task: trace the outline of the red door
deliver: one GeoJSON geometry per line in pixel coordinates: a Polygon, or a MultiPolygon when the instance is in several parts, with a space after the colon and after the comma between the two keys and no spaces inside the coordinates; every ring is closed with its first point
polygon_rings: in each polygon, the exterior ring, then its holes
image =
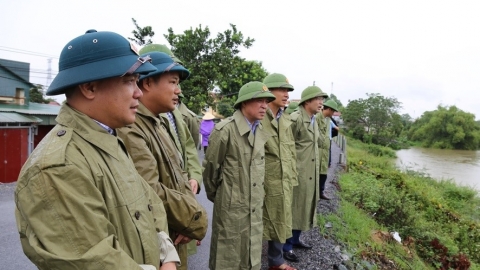
{"type": "Polygon", "coordinates": [[[5,128],[0,130],[0,182],[7,183],[17,181],[18,176],[21,169],[28,157],[28,138],[29,128],[5,128]]]}

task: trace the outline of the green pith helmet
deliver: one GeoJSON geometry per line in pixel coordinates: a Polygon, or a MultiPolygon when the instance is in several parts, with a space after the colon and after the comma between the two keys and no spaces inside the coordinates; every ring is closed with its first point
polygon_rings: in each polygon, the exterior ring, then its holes
{"type": "Polygon", "coordinates": [[[157,69],[157,70],[146,75],[141,75],[139,79],[140,81],[146,78],[155,76],[163,73],[170,72],[178,72],[180,77],[180,82],[181,82],[188,78],[190,74],[189,70],[188,70],[177,62],[174,61],[168,54],[161,52],[154,51],[144,54],[140,55],[143,57],[147,57],[147,56],[151,58],[151,62],[157,69]]]}
{"type": "Polygon", "coordinates": [[[261,82],[256,81],[252,81],[252,82],[247,83],[241,87],[240,91],[239,91],[237,100],[234,105],[235,109],[239,108],[241,103],[248,100],[254,99],[267,98],[269,103],[277,98],[269,91],[267,86],[261,82]]]}
{"type": "Polygon", "coordinates": [[[278,73],[274,73],[269,75],[264,78],[263,82],[269,89],[280,88],[287,88],[289,92],[290,91],[294,91],[294,87],[290,84],[289,83],[288,79],[283,75],[278,73]]]}
{"type": "Polygon", "coordinates": [[[321,90],[318,86],[310,86],[308,87],[302,91],[300,104],[304,103],[306,101],[316,97],[322,97],[327,98],[328,96],[328,94],[327,94],[321,90]]]}
{"type": "Polygon", "coordinates": [[[298,110],[299,103],[297,102],[290,102],[285,111],[286,113],[290,114],[297,110],[298,110]]]}
{"type": "Polygon", "coordinates": [[[46,95],[50,96],[64,94],[67,89],[85,83],[113,77],[118,77],[134,73],[145,74],[157,70],[150,62],[150,58],[140,58],[134,45],[130,43],[127,39],[117,33],[104,31],[88,30],[85,34],[77,37],[66,44],[61,53],[59,61],[59,72],[48,88],[46,95]]]}
{"type": "Polygon", "coordinates": [[[162,52],[167,54],[171,56],[173,60],[183,66],[185,66],[184,65],[181,60],[176,57],[173,53],[166,45],[160,44],[147,44],[149,45],[145,45],[139,52],[140,55],[145,54],[151,52],[162,52]]]}
{"type": "Polygon", "coordinates": [[[324,102],[323,106],[326,107],[333,109],[334,111],[338,111],[338,105],[334,100],[330,99],[325,102],[324,102]]]}

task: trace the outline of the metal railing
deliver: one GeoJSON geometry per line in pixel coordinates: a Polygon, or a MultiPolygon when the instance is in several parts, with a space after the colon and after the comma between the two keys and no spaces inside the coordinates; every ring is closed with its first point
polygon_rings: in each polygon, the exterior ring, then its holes
{"type": "Polygon", "coordinates": [[[347,152],[346,154],[347,148],[347,140],[345,136],[341,134],[338,134],[337,136],[332,139],[332,141],[336,143],[339,147],[341,150],[341,152],[339,156],[339,164],[347,164],[347,152]]]}

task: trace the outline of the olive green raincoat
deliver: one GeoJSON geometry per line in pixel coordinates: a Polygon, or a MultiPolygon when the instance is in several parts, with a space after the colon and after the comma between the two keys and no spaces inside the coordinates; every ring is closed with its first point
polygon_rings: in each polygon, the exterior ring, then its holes
{"type": "Polygon", "coordinates": [[[318,176],[319,178],[318,141],[319,132],[317,123],[311,119],[303,107],[299,105],[299,110],[291,114],[292,126],[292,130],[295,142],[297,157],[298,186],[293,187],[293,199],[292,210],[293,214],[292,229],[299,230],[305,231],[317,226],[316,208],[319,197],[318,191],[319,185],[318,176]]]}
{"type": "MultiPolygon", "coordinates": [[[[192,179],[196,180],[198,184],[197,195],[201,189],[202,179],[201,172],[202,174],[202,169],[200,164],[197,150],[192,137],[186,123],[183,119],[182,114],[178,108],[172,112],[174,117],[177,130],[176,133],[174,128],[171,124],[166,113],[159,114],[164,118],[164,121],[170,123],[168,131],[173,141],[174,140],[178,150],[182,153],[182,158],[187,162],[184,162],[184,170],[187,171],[189,180],[192,179]]],[[[197,248],[196,241],[192,241],[187,245],[188,255],[196,254],[197,248]]]]}
{"type": "Polygon", "coordinates": [[[22,247],[28,258],[40,269],[142,269],[138,264],[149,264],[158,268],[160,262],[179,261],[170,239],[163,232],[157,235],[157,231],[167,232],[167,222],[164,206],[158,197],[137,172],[132,161],[128,156],[122,141],[109,133],[89,117],[64,104],[55,120],[59,123],[45,137],[29,157],[20,174],[15,193],[16,217],[22,247]],[[168,252],[161,254],[161,249],[168,252]]]}
{"type": "Polygon", "coordinates": [[[175,109],[172,113],[175,119],[178,134],[175,134],[175,130],[168,120],[168,117],[166,113],[159,114],[164,118],[165,123],[168,123],[168,132],[173,141],[174,141],[177,148],[180,152],[184,161],[183,165],[183,169],[188,172],[188,180],[192,179],[197,180],[199,188],[197,194],[200,190],[200,187],[202,183],[202,168],[199,159],[197,150],[192,136],[185,122],[179,109],[175,109]]]}
{"type": "Polygon", "coordinates": [[[298,185],[296,163],[296,154],[295,143],[291,128],[292,123],[288,114],[282,112],[279,118],[274,117],[271,110],[267,109],[267,114],[261,122],[265,131],[273,135],[265,144],[265,199],[263,213],[263,238],[266,240],[273,240],[281,243],[285,243],[286,239],[292,236],[292,202],[293,186],[298,185]]]}
{"type": "Polygon", "coordinates": [[[200,125],[200,121],[196,114],[187,107],[184,103],[180,103],[178,107],[179,111],[180,111],[187,126],[190,132],[195,144],[195,147],[198,148],[200,143],[200,131],[199,133],[200,125]]]}
{"type": "Polygon", "coordinates": [[[320,174],[328,174],[328,166],[329,158],[330,144],[331,142],[329,134],[328,134],[330,122],[331,121],[329,117],[324,117],[322,112],[316,114],[316,121],[319,127],[320,134],[319,139],[319,150],[320,170],[320,174]]]}
{"type": "Polygon", "coordinates": [[[265,167],[264,146],[269,137],[259,123],[254,136],[241,110],[237,110],[233,116],[217,124],[210,137],[210,141],[204,161],[204,169],[203,176],[205,189],[208,199],[214,203],[212,226],[212,235],[209,266],[211,270],[231,270],[260,269],[261,265],[262,239],[262,212],[264,197],[264,181],[265,167]]]}
{"type": "MultiPolygon", "coordinates": [[[[188,182],[188,178],[187,174],[183,169],[183,160],[175,144],[167,131],[169,124],[167,120],[153,114],[140,102],[135,123],[131,126],[125,127],[118,130],[119,135],[124,141],[127,149],[131,156],[140,175],[151,185],[162,200],[166,209],[170,233],[170,238],[175,239],[178,233],[185,235],[191,238],[201,240],[205,236],[208,224],[205,209],[199,204],[194,195],[188,182]]],[[[177,248],[181,261],[182,265],[179,269],[187,269],[187,245],[181,243],[177,248]]]]}

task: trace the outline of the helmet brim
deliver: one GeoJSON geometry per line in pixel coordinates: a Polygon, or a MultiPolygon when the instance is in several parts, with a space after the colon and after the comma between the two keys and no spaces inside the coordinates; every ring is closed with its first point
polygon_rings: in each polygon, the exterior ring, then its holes
{"type": "MultiPolygon", "coordinates": [[[[93,62],[84,65],[76,66],[60,71],[50,85],[46,93],[49,96],[64,94],[66,90],[73,87],[84,83],[96,81],[98,80],[123,76],[138,60],[138,56],[132,55],[128,55],[119,57],[93,62]]],[[[145,74],[158,70],[149,62],[145,62],[138,67],[133,73],[145,74]]]]}
{"type": "Polygon", "coordinates": [[[187,79],[190,75],[190,71],[178,63],[176,62],[173,62],[169,63],[162,63],[157,65],[153,65],[158,69],[156,71],[140,76],[140,80],[142,80],[146,78],[155,76],[163,73],[170,72],[178,72],[180,75],[180,82],[181,82],[187,79]]]}
{"type": "Polygon", "coordinates": [[[250,100],[266,98],[268,100],[268,104],[269,103],[275,100],[276,98],[271,92],[267,91],[264,92],[260,92],[262,93],[256,92],[250,93],[247,95],[242,96],[242,98],[237,100],[235,104],[234,103],[234,108],[237,109],[239,108],[241,103],[250,100]]]}

